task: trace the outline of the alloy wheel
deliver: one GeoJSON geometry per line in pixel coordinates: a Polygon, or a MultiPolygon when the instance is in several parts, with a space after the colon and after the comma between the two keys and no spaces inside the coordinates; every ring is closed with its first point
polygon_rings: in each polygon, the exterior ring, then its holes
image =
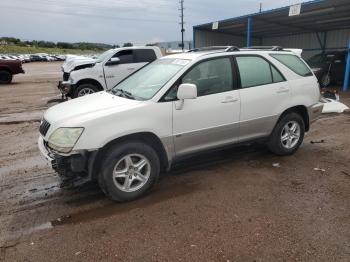
{"type": "Polygon", "coordinates": [[[78,97],[79,97],[95,93],[95,91],[93,89],[89,88],[84,88],[78,92],[78,97]]]}
{"type": "Polygon", "coordinates": [[[281,139],[282,146],[286,148],[287,149],[291,149],[295,147],[298,143],[300,138],[301,130],[299,123],[295,121],[288,121],[290,122],[286,123],[282,130],[280,139],[281,139]]]}
{"type": "Polygon", "coordinates": [[[119,189],[124,192],[133,192],[138,190],[146,184],[149,179],[151,172],[151,165],[149,161],[145,156],[138,154],[128,154],[120,160],[118,162],[115,166],[113,170],[113,181],[115,186],[119,189]]]}

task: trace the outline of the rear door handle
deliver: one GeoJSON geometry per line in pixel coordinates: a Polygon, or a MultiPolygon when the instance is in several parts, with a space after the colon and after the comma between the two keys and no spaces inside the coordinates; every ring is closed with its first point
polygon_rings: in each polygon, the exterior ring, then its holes
{"type": "Polygon", "coordinates": [[[281,87],[275,92],[278,93],[285,93],[289,92],[289,88],[287,87],[281,87]]]}
{"type": "Polygon", "coordinates": [[[135,70],[135,68],[126,68],[129,70],[135,70]]]}
{"type": "Polygon", "coordinates": [[[220,103],[233,103],[238,101],[238,98],[230,97],[226,97],[225,100],[224,100],[220,103]]]}

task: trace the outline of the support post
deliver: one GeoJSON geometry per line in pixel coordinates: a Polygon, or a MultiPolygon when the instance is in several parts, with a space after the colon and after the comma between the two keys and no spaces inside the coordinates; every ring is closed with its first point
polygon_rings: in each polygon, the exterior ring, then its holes
{"type": "Polygon", "coordinates": [[[349,85],[350,69],[350,37],[349,39],[347,53],[347,59],[345,72],[343,84],[343,91],[347,91],[349,89],[349,85]]]}
{"type": "Polygon", "coordinates": [[[247,24],[247,36],[246,43],[247,47],[250,47],[251,45],[251,28],[252,20],[251,22],[252,18],[250,17],[248,17],[247,24]]]}

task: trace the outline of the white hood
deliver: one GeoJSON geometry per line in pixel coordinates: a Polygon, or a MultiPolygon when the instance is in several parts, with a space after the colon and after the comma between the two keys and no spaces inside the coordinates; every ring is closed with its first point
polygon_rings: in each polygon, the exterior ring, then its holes
{"type": "Polygon", "coordinates": [[[92,64],[96,63],[96,59],[89,58],[85,57],[76,57],[68,59],[67,59],[62,66],[62,67],[63,72],[67,72],[70,73],[76,66],[88,64],[92,64]]]}
{"type": "Polygon", "coordinates": [[[135,108],[139,105],[143,104],[142,101],[133,100],[120,97],[104,91],[71,100],[54,106],[50,108],[45,112],[44,117],[50,124],[54,126],[65,127],[75,127],[82,126],[87,121],[93,120],[102,116],[105,116],[127,110],[131,108],[135,108]]]}

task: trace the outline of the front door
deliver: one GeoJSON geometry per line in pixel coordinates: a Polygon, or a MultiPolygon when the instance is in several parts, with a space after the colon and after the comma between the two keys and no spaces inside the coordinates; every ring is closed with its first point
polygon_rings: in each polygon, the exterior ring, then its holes
{"type": "Polygon", "coordinates": [[[232,59],[228,57],[224,57],[200,62],[196,65],[187,73],[181,79],[180,83],[191,83],[197,85],[197,99],[185,100],[180,108],[181,101],[177,101],[173,102],[173,131],[175,150],[177,156],[236,142],[238,140],[240,107],[240,99],[239,90],[235,89],[236,84],[232,72],[232,59]]]}
{"type": "Polygon", "coordinates": [[[122,50],[115,54],[113,57],[117,57],[121,60],[119,64],[111,65],[105,65],[104,68],[104,74],[105,76],[107,89],[110,89],[117,85],[117,84],[128,76],[135,71],[144,65],[146,63],[135,63],[134,58],[134,51],[132,50],[122,50]]]}

